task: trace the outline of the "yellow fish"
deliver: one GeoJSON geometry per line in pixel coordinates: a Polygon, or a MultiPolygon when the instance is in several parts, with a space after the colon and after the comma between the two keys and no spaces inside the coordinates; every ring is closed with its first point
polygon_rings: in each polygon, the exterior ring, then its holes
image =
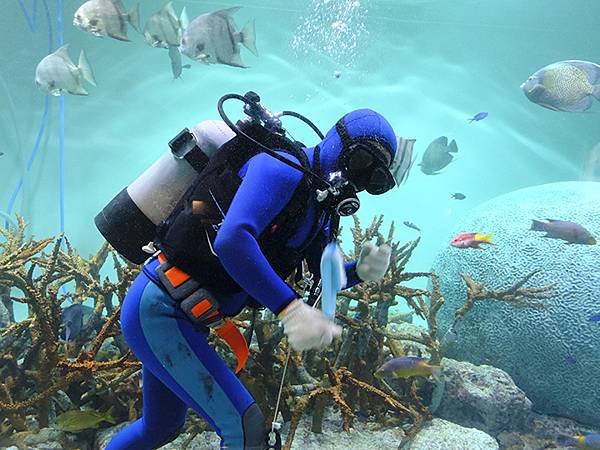
{"type": "Polygon", "coordinates": [[[96,410],[73,410],[67,411],[61,414],[56,418],[57,428],[62,431],[73,432],[77,432],[85,430],[98,428],[102,422],[108,422],[112,424],[116,424],[116,419],[112,416],[113,408],[110,408],[109,410],[103,413],[96,410]]]}
{"type": "Polygon", "coordinates": [[[405,378],[417,376],[427,377],[431,375],[437,378],[441,375],[442,366],[429,365],[425,359],[413,356],[403,356],[401,357],[394,358],[382,365],[373,375],[377,378],[405,378]]]}

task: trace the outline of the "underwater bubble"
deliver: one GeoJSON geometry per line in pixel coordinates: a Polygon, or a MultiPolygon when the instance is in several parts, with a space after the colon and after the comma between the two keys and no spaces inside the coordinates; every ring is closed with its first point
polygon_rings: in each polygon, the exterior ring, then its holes
{"type": "Polygon", "coordinates": [[[351,0],[310,0],[307,14],[301,18],[301,22],[296,29],[293,36],[291,46],[296,55],[305,55],[310,52],[314,59],[319,60],[321,56],[348,67],[357,59],[359,46],[366,41],[368,34],[365,23],[367,15],[367,1],[351,0]]]}

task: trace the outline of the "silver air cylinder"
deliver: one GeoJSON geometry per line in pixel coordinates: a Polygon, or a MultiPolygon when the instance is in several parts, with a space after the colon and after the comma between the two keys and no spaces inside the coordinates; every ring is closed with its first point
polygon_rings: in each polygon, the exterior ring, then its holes
{"type": "MultiPolygon", "coordinates": [[[[142,264],[150,256],[141,249],[155,238],[157,226],[166,219],[198,175],[198,167],[194,168],[183,155],[175,155],[169,150],[127,187],[120,192],[95,218],[96,226],[108,242],[124,257],[134,263],[142,264]]],[[[222,121],[211,120],[201,122],[190,130],[196,141],[195,152],[199,149],[209,158],[226,142],[234,137],[235,133],[222,121]]]]}

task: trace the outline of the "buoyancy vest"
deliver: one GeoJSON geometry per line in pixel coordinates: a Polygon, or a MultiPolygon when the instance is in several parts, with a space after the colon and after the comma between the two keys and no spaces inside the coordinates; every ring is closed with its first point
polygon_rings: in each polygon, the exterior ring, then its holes
{"type": "MultiPolygon", "coordinates": [[[[229,293],[242,291],[241,287],[227,273],[212,248],[220,226],[242,181],[238,173],[245,163],[260,152],[257,145],[242,135],[238,135],[220,147],[184,195],[169,217],[159,225],[155,244],[165,255],[169,262],[183,270],[205,287],[216,292],[229,293]]],[[[310,178],[304,174],[289,202],[257,239],[263,253],[275,271],[282,279],[286,279],[302,261],[306,248],[295,249],[288,246],[288,242],[306,216],[312,191],[310,178]]],[[[248,135],[269,148],[289,153],[296,158],[303,167],[310,169],[310,164],[305,153],[286,138],[271,133],[259,125],[247,124],[241,129],[248,135]]]]}

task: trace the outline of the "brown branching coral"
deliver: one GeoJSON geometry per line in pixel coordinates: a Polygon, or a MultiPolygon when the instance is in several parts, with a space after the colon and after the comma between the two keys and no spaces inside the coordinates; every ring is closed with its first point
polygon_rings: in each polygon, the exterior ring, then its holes
{"type": "Polygon", "coordinates": [[[103,245],[97,254],[88,259],[81,258],[62,236],[38,241],[26,236],[26,222],[19,217],[17,230],[0,229],[3,239],[0,245],[0,287],[18,291],[22,295],[10,297],[12,301],[26,305],[29,312],[27,319],[12,324],[0,333],[0,347],[5,364],[0,367],[0,379],[6,387],[0,394],[0,420],[8,418],[16,431],[22,428],[14,419],[16,414],[35,414],[41,426],[47,426],[50,412],[50,397],[76,383],[89,380],[100,373],[108,374],[113,370],[139,366],[126,351],[114,361],[100,362],[95,360],[101,345],[107,338],[119,335],[118,324],[119,308],[113,309],[112,304],[114,295],[124,293],[137,271],[129,266],[124,270],[122,263],[117,265],[118,280],[114,282],[107,279],[101,280],[100,271],[111,251],[107,245],[103,245]],[[70,361],[64,347],[59,340],[62,315],[61,305],[68,297],[74,302],[92,301],[94,306],[93,312],[77,338],[77,346],[81,349],[79,357],[70,361]],[[62,294],[63,286],[73,283],[75,287],[68,295],[62,294]],[[112,313],[108,318],[102,314],[106,310],[112,313]],[[52,244],[50,253],[44,252],[52,244]],[[84,350],[84,345],[89,345],[90,350],[84,350]],[[64,243],[66,251],[61,249],[64,243]]]}
{"type": "Polygon", "coordinates": [[[541,270],[537,269],[528,274],[508,289],[491,290],[485,287],[483,283],[474,281],[469,274],[460,274],[467,286],[467,299],[464,305],[456,311],[454,324],[461,320],[470,310],[476,302],[486,299],[492,299],[502,301],[518,307],[543,308],[547,305],[543,301],[557,296],[553,291],[555,285],[554,283],[541,287],[536,287],[528,288],[522,287],[541,270]]]}

